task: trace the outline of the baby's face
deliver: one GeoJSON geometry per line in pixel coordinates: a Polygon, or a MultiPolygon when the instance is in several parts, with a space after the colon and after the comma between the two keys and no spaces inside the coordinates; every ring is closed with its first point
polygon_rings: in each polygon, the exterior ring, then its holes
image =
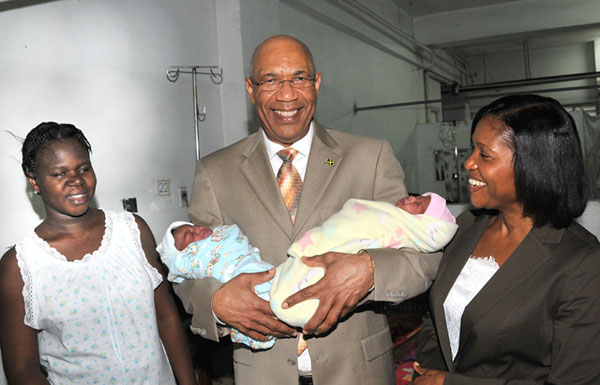
{"type": "Polygon", "coordinates": [[[410,196],[400,200],[394,205],[406,211],[411,214],[424,214],[429,205],[431,200],[431,196],[410,196]]]}
{"type": "Polygon", "coordinates": [[[212,230],[208,226],[187,225],[183,225],[173,230],[174,244],[177,249],[181,251],[185,249],[190,243],[199,241],[203,240],[207,238],[212,234],[212,230]]]}

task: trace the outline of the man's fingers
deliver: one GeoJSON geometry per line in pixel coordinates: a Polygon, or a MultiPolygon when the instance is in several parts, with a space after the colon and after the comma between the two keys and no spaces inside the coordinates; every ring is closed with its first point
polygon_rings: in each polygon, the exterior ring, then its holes
{"type": "Polygon", "coordinates": [[[297,334],[296,330],[272,317],[270,314],[263,312],[259,309],[238,316],[238,324],[233,326],[241,332],[255,339],[262,341],[268,340],[271,337],[287,337],[294,336],[297,334]]]}
{"type": "Polygon", "coordinates": [[[268,281],[274,277],[275,276],[276,268],[272,268],[264,272],[254,273],[244,273],[239,275],[247,275],[250,283],[254,286],[268,281]]]}
{"type": "Polygon", "coordinates": [[[287,309],[295,305],[308,299],[315,298],[319,298],[315,295],[320,291],[319,281],[313,285],[307,287],[293,294],[284,300],[281,306],[283,309],[287,309]]]}
{"type": "Polygon", "coordinates": [[[331,329],[338,321],[341,316],[341,314],[344,306],[338,305],[334,304],[329,310],[326,317],[321,324],[317,327],[315,331],[315,335],[320,335],[325,333],[331,329]]]}
{"type": "Polygon", "coordinates": [[[310,267],[325,267],[325,264],[321,255],[317,255],[317,256],[308,257],[304,255],[301,259],[304,264],[310,267]]]}
{"type": "Polygon", "coordinates": [[[222,286],[213,297],[213,311],[219,320],[247,335],[254,339],[262,341],[267,340],[269,336],[282,337],[296,335],[296,330],[276,319],[270,307],[268,302],[257,296],[254,290],[254,286],[271,279],[275,272],[274,268],[267,272],[240,274],[222,286]]]}
{"type": "Polygon", "coordinates": [[[247,327],[238,327],[237,329],[241,332],[256,340],[261,341],[266,341],[270,339],[269,334],[269,329],[259,324],[257,324],[247,327]]]}
{"type": "Polygon", "coordinates": [[[264,272],[260,273],[257,274],[253,279],[257,284],[260,283],[266,282],[275,276],[275,271],[276,271],[274,267],[273,267],[268,270],[264,272]]]}
{"type": "Polygon", "coordinates": [[[304,326],[303,330],[303,334],[314,334],[315,332],[326,318],[332,306],[331,300],[324,299],[320,301],[318,308],[313,316],[304,326]]]}

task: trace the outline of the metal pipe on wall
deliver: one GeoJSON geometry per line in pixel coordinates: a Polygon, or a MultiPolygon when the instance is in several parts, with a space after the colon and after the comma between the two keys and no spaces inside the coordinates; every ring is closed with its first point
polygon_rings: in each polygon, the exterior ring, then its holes
{"type": "MultiPolygon", "coordinates": [[[[479,95],[450,97],[443,99],[427,100],[399,103],[386,104],[360,107],[354,104],[353,109],[354,116],[357,112],[371,110],[392,108],[410,106],[431,103],[451,102],[460,101],[466,101],[475,99],[496,98],[516,94],[513,92],[508,92],[506,93],[499,93],[479,95]]],[[[526,93],[548,93],[570,91],[588,89],[600,89],[600,84],[585,86],[566,87],[549,89],[530,90],[526,93]]]]}
{"type": "MultiPolygon", "coordinates": [[[[462,92],[481,91],[502,88],[506,88],[553,83],[596,78],[600,78],[600,72],[588,72],[586,73],[582,73],[563,75],[525,79],[509,81],[489,83],[467,86],[458,86],[459,91],[462,92]]],[[[442,88],[442,93],[452,93],[456,86],[448,85],[442,88]]]]}
{"type": "Polygon", "coordinates": [[[530,80],[531,76],[531,69],[530,64],[529,49],[528,42],[524,41],[523,46],[524,54],[525,74],[525,78],[530,80]]]}

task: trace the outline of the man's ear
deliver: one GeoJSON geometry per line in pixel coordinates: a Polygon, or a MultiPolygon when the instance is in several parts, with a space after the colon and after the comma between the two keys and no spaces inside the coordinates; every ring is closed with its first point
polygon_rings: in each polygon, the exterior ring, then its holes
{"type": "Polygon", "coordinates": [[[320,72],[315,75],[315,84],[314,84],[317,95],[318,95],[320,87],[322,74],[320,72]]]}
{"type": "Polygon", "coordinates": [[[245,87],[251,102],[254,104],[255,102],[254,94],[254,90],[252,81],[248,76],[245,80],[245,87]]]}

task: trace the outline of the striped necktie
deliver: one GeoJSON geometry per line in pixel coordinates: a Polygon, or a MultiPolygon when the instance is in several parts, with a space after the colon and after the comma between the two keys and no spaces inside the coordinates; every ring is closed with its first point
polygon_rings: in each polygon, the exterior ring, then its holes
{"type": "Polygon", "coordinates": [[[293,160],[298,153],[298,151],[292,148],[286,148],[279,151],[277,155],[281,158],[283,162],[277,174],[277,181],[283,197],[285,204],[288,209],[292,222],[294,224],[298,204],[302,187],[302,181],[297,170],[292,164],[293,160]]]}

